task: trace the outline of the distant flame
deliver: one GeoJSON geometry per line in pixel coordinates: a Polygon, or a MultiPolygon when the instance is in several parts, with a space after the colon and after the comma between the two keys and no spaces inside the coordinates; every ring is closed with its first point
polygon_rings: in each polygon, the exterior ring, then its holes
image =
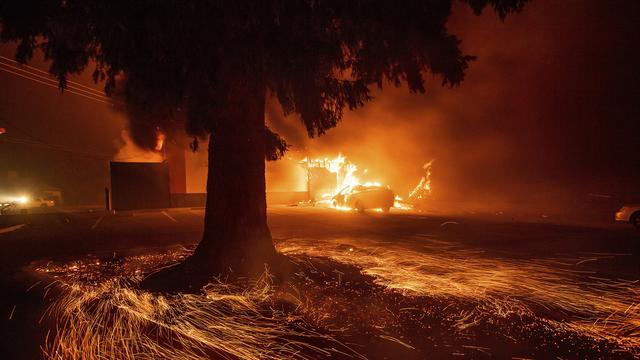
{"type": "MultiPolygon", "coordinates": [[[[356,175],[358,172],[358,166],[350,161],[340,153],[334,158],[327,157],[312,159],[306,158],[299,162],[304,164],[307,169],[316,168],[321,168],[325,169],[329,172],[336,175],[336,184],[330,191],[321,195],[323,200],[327,201],[344,189],[348,187],[353,187],[357,185],[368,186],[384,186],[381,181],[362,181],[360,176],[356,175]]],[[[349,211],[354,210],[348,207],[338,206],[331,204],[330,205],[338,210],[349,211]]],[[[368,173],[367,168],[361,172],[363,176],[368,173]]]]}
{"type": "Polygon", "coordinates": [[[431,188],[431,171],[434,160],[432,160],[422,166],[425,171],[425,174],[416,186],[411,192],[408,199],[412,203],[423,200],[430,196],[432,191],[431,188]]]}
{"type": "Polygon", "coordinates": [[[336,194],[345,187],[359,185],[376,185],[381,186],[381,182],[371,182],[361,183],[360,178],[356,174],[358,167],[349,161],[340,153],[337,157],[333,158],[323,157],[325,158],[310,159],[306,158],[301,161],[308,168],[323,168],[331,173],[336,175],[336,184],[330,193],[323,194],[323,197],[330,197],[336,194]]]}
{"type": "Polygon", "coordinates": [[[161,151],[163,148],[164,142],[166,138],[166,136],[163,132],[158,129],[157,128],[156,135],[156,145],[154,149],[157,151],[161,151]]]}
{"type": "Polygon", "coordinates": [[[129,162],[163,162],[163,156],[161,152],[164,144],[165,136],[162,132],[158,131],[156,137],[156,145],[154,146],[154,150],[146,150],[141,148],[134,143],[129,132],[126,130],[122,130],[120,140],[121,144],[118,149],[117,153],[114,157],[114,161],[129,162]]]}
{"type": "MultiPolygon", "coordinates": [[[[321,168],[326,170],[336,176],[336,184],[329,191],[324,193],[320,196],[323,201],[327,202],[342,190],[348,187],[353,187],[357,185],[368,186],[385,186],[382,181],[362,181],[361,176],[365,176],[369,172],[366,168],[359,172],[357,165],[349,161],[346,157],[339,153],[336,157],[332,158],[326,157],[312,159],[304,158],[300,163],[304,165],[307,170],[315,168],[321,168]]],[[[428,199],[432,193],[431,182],[432,166],[435,160],[432,160],[423,165],[425,173],[406,199],[396,195],[393,207],[397,209],[410,210],[415,206],[428,199]]],[[[341,207],[331,203],[331,206],[339,210],[348,211],[353,210],[348,207],[341,207]]]]}
{"type": "Polygon", "coordinates": [[[336,175],[336,185],[332,192],[333,193],[322,195],[329,197],[335,195],[342,189],[348,186],[356,185],[360,183],[360,179],[355,174],[358,169],[356,165],[346,160],[346,157],[339,153],[338,156],[331,159],[327,157],[314,159],[310,159],[306,158],[301,161],[302,163],[306,164],[307,168],[323,168],[336,175]]]}

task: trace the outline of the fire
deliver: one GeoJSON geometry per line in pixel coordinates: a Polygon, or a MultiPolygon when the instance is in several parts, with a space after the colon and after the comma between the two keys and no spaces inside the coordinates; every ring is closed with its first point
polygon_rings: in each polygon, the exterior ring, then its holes
{"type": "Polygon", "coordinates": [[[328,197],[337,194],[342,189],[348,186],[352,186],[360,184],[360,179],[356,174],[358,167],[349,161],[340,152],[337,157],[331,159],[327,157],[315,159],[310,159],[306,158],[301,161],[301,163],[305,164],[307,169],[314,168],[321,168],[325,169],[336,176],[336,184],[332,192],[323,195],[328,197]]]}
{"type": "MultiPolygon", "coordinates": [[[[332,158],[328,157],[322,157],[313,159],[305,158],[300,162],[305,168],[307,173],[310,196],[316,203],[327,203],[329,206],[338,210],[347,211],[353,210],[351,207],[335,204],[330,200],[344,189],[352,188],[357,186],[372,187],[390,187],[379,179],[369,180],[364,178],[368,176],[368,169],[359,170],[359,166],[350,161],[340,152],[336,157],[332,158]],[[313,180],[317,181],[319,176],[315,170],[323,169],[336,178],[332,182],[331,186],[312,190],[310,185],[313,180]],[[319,200],[314,198],[319,196],[319,200]]],[[[416,205],[420,205],[429,198],[432,192],[431,183],[431,179],[432,167],[434,160],[432,160],[423,165],[425,173],[406,199],[396,194],[393,208],[403,210],[412,210],[416,205]]],[[[381,209],[374,209],[378,211],[384,211],[381,209]]]]}
{"type": "Polygon", "coordinates": [[[367,169],[360,171],[357,165],[353,163],[340,153],[336,157],[332,158],[326,157],[313,159],[305,158],[300,162],[307,170],[308,176],[311,177],[311,169],[324,169],[335,176],[335,183],[328,191],[321,194],[320,202],[329,202],[330,206],[338,210],[349,211],[354,210],[349,207],[331,204],[330,199],[342,190],[346,188],[360,185],[365,186],[384,186],[381,181],[363,181],[362,177],[368,173],[367,169]]]}
{"type": "Polygon", "coordinates": [[[165,134],[158,130],[156,132],[156,141],[152,150],[143,149],[136,145],[131,136],[128,130],[122,130],[120,140],[120,145],[117,153],[114,157],[114,161],[125,162],[162,162],[164,158],[162,151],[165,139],[165,134]]]}
{"type": "Polygon", "coordinates": [[[416,186],[409,195],[409,200],[413,203],[424,200],[431,195],[431,179],[432,167],[434,160],[432,160],[422,166],[425,171],[425,174],[416,186]]]}
{"type": "Polygon", "coordinates": [[[156,144],[154,148],[155,151],[162,151],[165,139],[166,139],[166,135],[159,129],[157,129],[156,134],[156,144]]]}
{"type": "Polygon", "coordinates": [[[400,209],[403,210],[410,210],[414,208],[404,200],[405,199],[401,197],[397,195],[396,194],[394,201],[394,208],[400,209]]]}

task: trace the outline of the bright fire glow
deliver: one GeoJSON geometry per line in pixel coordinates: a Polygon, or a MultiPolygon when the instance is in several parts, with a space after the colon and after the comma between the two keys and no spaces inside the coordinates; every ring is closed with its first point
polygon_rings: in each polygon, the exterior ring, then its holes
{"type": "MultiPolygon", "coordinates": [[[[382,181],[362,181],[361,176],[366,175],[368,171],[365,168],[362,172],[362,175],[358,175],[358,166],[350,161],[340,153],[334,158],[327,157],[312,159],[305,158],[300,163],[304,164],[307,169],[316,168],[321,168],[325,169],[330,173],[336,175],[336,183],[330,192],[321,195],[321,201],[328,201],[342,190],[349,187],[353,187],[358,185],[367,186],[383,186],[382,181]]],[[[354,209],[343,206],[337,206],[330,203],[330,206],[342,211],[350,211],[354,209]]]]}
{"type": "MultiPolygon", "coordinates": [[[[339,153],[336,157],[332,158],[328,157],[322,157],[313,159],[305,158],[299,162],[304,165],[307,170],[315,168],[321,168],[336,176],[336,185],[328,192],[321,194],[320,202],[328,202],[330,206],[342,211],[350,211],[354,209],[343,206],[338,206],[329,202],[329,200],[343,189],[359,185],[368,186],[384,186],[382,181],[378,180],[372,181],[361,179],[369,173],[367,169],[360,171],[357,165],[349,161],[346,157],[339,153]]],[[[431,181],[433,159],[422,166],[425,172],[418,183],[410,193],[406,200],[396,194],[393,207],[397,209],[406,210],[412,210],[413,206],[429,198],[432,192],[431,181]]]]}
{"type": "Polygon", "coordinates": [[[425,171],[425,175],[421,179],[414,189],[410,192],[409,196],[409,200],[412,204],[423,200],[430,196],[432,191],[431,186],[431,181],[432,167],[434,160],[432,160],[422,166],[425,171]]]}
{"type": "Polygon", "coordinates": [[[154,150],[156,151],[160,151],[163,149],[165,138],[166,140],[166,135],[161,131],[158,129],[156,133],[156,144],[154,150]]]}
{"type": "Polygon", "coordinates": [[[401,197],[397,195],[396,195],[394,199],[394,208],[404,210],[411,210],[412,208],[413,207],[409,204],[407,204],[405,200],[401,197]]]}
{"type": "Polygon", "coordinates": [[[307,166],[307,168],[323,168],[331,173],[336,175],[336,184],[333,190],[330,194],[324,194],[328,197],[335,195],[342,189],[348,186],[352,186],[360,184],[360,179],[356,175],[358,168],[356,165],[348,161],[342,154],[338,154],[338,156],[331,159],[327,157],[314,159],[305,158],[300,162],[307,166]]]}
{"type": "Polygon", "coordinates": [[[136,145],[131,136],[128,130],[122,130],[121,135],[121,145],[113,160],[121,162],[161,162],[165,159],[161,150],[163,149],[165,140],[165,135],[157,129],[156,136],[156,140],[153,149],[144,149],[136,145]]]}

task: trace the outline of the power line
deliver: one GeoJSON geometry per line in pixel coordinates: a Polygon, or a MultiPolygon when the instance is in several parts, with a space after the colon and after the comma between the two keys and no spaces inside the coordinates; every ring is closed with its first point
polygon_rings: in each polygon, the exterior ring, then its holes
{"type": "MultiPolygon", "coordinates": [[[[2,71],[13,74],[20,77],[39,83],[46,86],[52,87],[58,89],[58,86],[24,75],[18,72],[14,71],[1,67],[0,66],[0,71],[2,71]]],[[[106,104],[110,104],[110,102],[106,100],[101,99],[78,92],[71,90],[66,90],[67,92],[92,100],[106,104]]],[[[0,63],[0,65],[5,65],[3,64],[0,63]]]]}
{"type": "MultiPolygon", "coordinates": [[[[38,74],[17,66],[5,63],[0,60],[0,65],[8,68],[11,70],[16,71],[41,80],[49,82],[57,87],[58,87],[58,81],[50,76],[46,76],[38,74]]],[[[89,91],[74,85],[67,85],[66,90],[70,89],[84,93],[90,96],[96,97],[105,100],[109,100],[106,96],[101,93],[98,93],[93,91],[89,91]]]]}
{"type": "Polygon", "coordinates": [[[0,140],[0,143],[4,142],[35,147],[45,148],[45,149],[57,151],[71,154],[83,157],[102,160],[108,160],[112,159],[112,156],[105,155],[79,151],[38,141],[35,141],[24,139],[15,138],[4,135],[0,140]]]}
{"type": "MultiPolygon", "coordinates": [[[[59,84],[58,80],[52,77],[52,75],[45,71],[32,66],[20,64],[16,61],[1,55],[0,56],[0,70],[38,83],[47,86],[54,88],[59,89],[59,84]]],[[[74,81],[67,80],[67,86],[64,90],[69,93],[83,97],[88,99],[107,104],[118,103],[122,103],[108,97],[101,91],[74,81]]]]}
{"type": "MultiPolygon", "coordinates": [[[[0,55],[0,59],[3,59],[12,63],[19,66],[30,69],[36,72],[38,72],[44,74],[48,76],[52,76],[49,72],[42,70],[36,67],[30,66],[26,64],[22,64],[13,59],[0,55]]],[[[73,84],[79,87],[95,92],[100,95],[103,96],[103,92],[99,90],[94,88],[71,80],[67,80],[68,84],[73,84]]]]}

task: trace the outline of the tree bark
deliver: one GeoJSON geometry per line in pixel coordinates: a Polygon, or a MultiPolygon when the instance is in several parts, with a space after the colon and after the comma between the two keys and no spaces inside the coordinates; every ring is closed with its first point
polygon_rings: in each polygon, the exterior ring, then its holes
{"type": "Polygon", "coordinates": [[[203,237],[192,255],[182,263],[148,276],[141,286],[151,290],[174,291],[197,290],[214,276],[223,275],[251,276],[261,274],[265,269],[265,263],[279,275],[286,275],[289,265],[275,249],[267,223],[266,209],[265,162],[265,124],[264,120],[265,88],[257,80],[244,78],[231,85],[224,103],[225,110],[215,122],[211,130],[208,152],[209,159],[207,185],[207,195],[203,237]]]}
{"type": "Polygon", "coordinates": [[[205,267],[210,266],[215,269],[230,268],[234,271],[247,272],[262,271],[265,264],[276,259],[276,253],[267,223],[266,211],[265,160],[265,130],[264,115],[265,97],[264,88],[254,81],[249,80],[236,83],[230,91],[226,106],[228,107],[227,118],[217,123],[210,137],[208,153],[209,158],[206,205],[203,237],[193,255],[193,259],[205,267]]]}

